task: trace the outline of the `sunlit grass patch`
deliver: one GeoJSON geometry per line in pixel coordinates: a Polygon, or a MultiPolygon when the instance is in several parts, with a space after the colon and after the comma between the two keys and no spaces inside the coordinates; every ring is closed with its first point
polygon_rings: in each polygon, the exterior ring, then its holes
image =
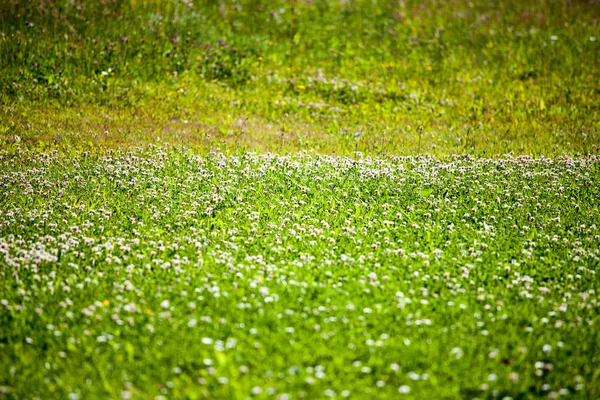
{"type": "MultiPolygon", "coordinates": [[[[323,153],[350,154],[352,147],[369,154],[495,154],[509,152],[538,155],[593,153],[598,143],[598,8],[588,2],[558,2],[534,3],[514,1],[491,2],[404,2],[251,2],[241,1],[43,2],[33,1],[3,2],[0,20],[0,101],[2,109],[1,141],[8,145],[15,136],[26,137],[32,148],[50,143],[63,151],[75,143],[60,139],[65,131],[79,130],[84,147],[90,136],[102,136],[103,125],[72,122],[64,129],[64,113],[92,112],[81,120],[95,119],[95,112],[132,115],[113,123],[113,130],[127,132],[102,142],[105,146],[116,147],[153,142],[161,124],[168,132],[173,128],[168,119],[184,113],[201,125],[222,133],[231,130],[231,121],[247,118],[257,122],[246,131],[250,148],[284,152],[312,149],[323,153]],[[44,114],[44,122],[9,113],[11,109],[44,114]],[[290,139],[281,147],[265,131],[284,137],[304,137],[302,144],[290,139]],[[358,130],[363,133],[360,144],[348,140],[358,130]],[[138,115],[160,114],[156,120],[144,121],[138,115]],[[139,126],[138,133],[129,133],[132,125],[139,126]]],[[[209,151],[213,145],[199,145],[186,129],[178,126],[187,145],[209,151]]],[[[239,142],[225,139],[227,150],[237,150],[239,142]]]]}

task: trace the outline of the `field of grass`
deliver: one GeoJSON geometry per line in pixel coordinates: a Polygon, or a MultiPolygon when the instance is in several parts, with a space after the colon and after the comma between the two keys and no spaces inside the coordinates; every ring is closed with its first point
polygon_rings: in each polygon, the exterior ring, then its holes
{"type": "Polygon", "coordinates": [[[552,155],[595,153],[600,142],[599,6],[597,1],[449,0],[326,0],[222,0],[3,0],[0,5],[0,146],[11,148],[22,145],[41,150],[79,151],[155,143],[185,144],[198,150],[236,152],[247,149],[281,153],[313,149],[321,153],[350,155],[357,149],[370,155],[427,153],[443,155],[456,153],[552,155]]]}
{"type": "Polygon", "coordinates": [[[4,265],[0,270],[0,398],[240,398],[421,398],[598,398],[600,394],[600,304],[597,272],[600,256],[600,164],[598,158],[417,158],[363,159],[308,155],[284,156],[247,154],[228,158],[217,154],[200,157],[187,152],[159,149],[70,157],[22,152],[1,157],[0,252],[4,265]]]}
{"type": "Polygon", "coordinates": [[[461,399],[600,398],[600,66],[600,4],[595,0],[393,0],[0,0],[0,400],[9,399],[417,399],[461,399]]]}

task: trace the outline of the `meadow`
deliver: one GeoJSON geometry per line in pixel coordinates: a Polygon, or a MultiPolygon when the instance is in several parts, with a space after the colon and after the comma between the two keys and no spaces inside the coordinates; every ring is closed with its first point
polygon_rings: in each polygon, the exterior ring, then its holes
{"type": "Polygon", "coordinates": [[[600,173],[598,27],[600,7],[596,1],[228,0],[0,0],[0,399],[407,399],[461,399],[600,398],[600,278],[600,173]]]}
{"type": "Polygon", "coordinates": [[[64,152],[167,143],[192,147],[198,151],[236,152],[250,150],[286,153],[312,149],[321,153],[350,155],[357,150],[371,155],[462,154],[488,155],[510,153],[541,156],[598,152],[600,99],[599,7],[596,1],[575,1],[357,0],[339,1],[277,0],[168,0],[3,0],[0,8],[0,145],[10,149],[23,144],[42,151],[58,150],[64,152]]]}
{"type": "Polygon", "coordinates": [[[0,250],[4,265],[0,272],[0,375],[5,398],[327,398],[503,398],[560,397],[593,398],[600,396],[599,342],[600,304],[597,271],[600,254],[600,167],[599,158],[427,158],[362,159],[308,155],[286,156],[249,154],[228,157],[218,154],[204,156],[157,148],[147,150],[72,157],[31,153],[3,154],[0,163],[2,181],[0,250]]]}

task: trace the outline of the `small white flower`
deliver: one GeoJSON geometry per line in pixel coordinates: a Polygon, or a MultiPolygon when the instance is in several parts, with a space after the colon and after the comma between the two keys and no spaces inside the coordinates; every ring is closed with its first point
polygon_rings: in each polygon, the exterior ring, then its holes
{"type": "Polygon", "coordinates": [[[398,391],[402,394],[406,394],[410,392],[410,387],[406,385],[403,385],[399,387],[398,391]]]}
{"type": "Polygon", "coordinates": [[[452,349],[450,353],[456,357],[456,359],[461,359],[464,353],[461,348],[456,347],[452,349]]]}
{"type": "Polygon", "coordinates": [[[261,394],[262,392],[262,388],[259,386],[255,386],[255,387],[251,389],[252,394],[257,395],[261,394]]]}
{"type": "Polygon", "coordinates": [[[540,369],[544,368],[544,363],[540,361],[539,361],[535,363],[535,367],[536,369],[540,369]]]}
{"type": "Polygon", "coordinates": [[[552,350],[552,346],[547,344],[543,346],[542,350],[546,353],[550,353],[552,350]]]}
{"type": "Polygon", "coordinates": [[[416,381],[419,380],[420,376],[420,375],[416,373],[411,371],[411,372],[408,373],[408,377],[412,380],[416,381]]]}

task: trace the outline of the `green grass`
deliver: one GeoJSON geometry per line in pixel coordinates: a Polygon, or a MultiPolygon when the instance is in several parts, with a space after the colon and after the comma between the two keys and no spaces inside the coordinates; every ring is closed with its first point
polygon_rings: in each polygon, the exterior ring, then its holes
{"type": "Polygon", "coordinates": [[[249,154],[227,157],[215,153],[201,157],[182,150],[160,149],[72,156],[26,152],[2,153],[0,162],[0,398],[187,398],[344,398],[534,398],[539,397],[596,398],[600,397],[598,264],[600,255],[600,165],[597,157],[574,158],[348,158],[312,155],[282,156],[249,154]]]}
{"type": "Polygon", "coordinates": [[[599,141],[600,80],[598,44],[600,9],[595,1],[366,1],[252,1],[158,1],[4,0],[0,6],[0,146],[14,150],[18,146],[45,151],[56,149],[66,152],[158,143],[184,144],[200,151],[221,150],[232,153],[247,149],[283,153],[305,150],[349,155],[358,150],[370,155],[427,153],[439,155],[465,153],[481,155],[503,153],[553,155],[597,152],[599,141]]]}
{"type": "Polygon", "coordinates": [[[321,398],[388,399],[459,399],[600,398],[600,281],[597,275],[600,257],[600,105],[598,1],[334,0],[0,0],[0,399],[317,399],[321,398]]]}

